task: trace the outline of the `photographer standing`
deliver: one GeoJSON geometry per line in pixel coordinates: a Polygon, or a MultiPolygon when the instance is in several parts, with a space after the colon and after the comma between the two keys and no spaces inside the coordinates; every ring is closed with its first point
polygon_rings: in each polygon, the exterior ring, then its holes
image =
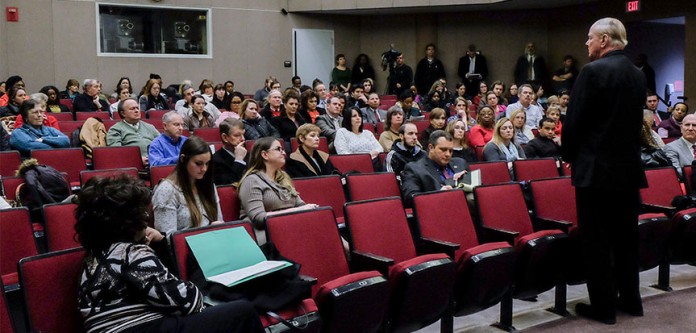
{"type": "Polygon", "coordinates": [[[395,95],[400,96],[402,92],[410,88],[413,81],[413,71],[410,66],[404,64],[404,58],[403,54],[399,52],[397,56],[395,61],[396,65],[390,73],[389,82],[389,86],[388,93],[395,95]]]}

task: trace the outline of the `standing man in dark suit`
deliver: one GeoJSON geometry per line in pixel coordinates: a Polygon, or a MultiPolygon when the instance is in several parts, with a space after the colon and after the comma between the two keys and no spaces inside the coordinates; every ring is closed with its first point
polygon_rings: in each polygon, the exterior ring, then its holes
{"type": "Polygon", "coordinates": [[[465,56],[459,59],[458,74],[462,80],[461,82],[465,84],[467,98],[471,99],[479,93],[480,82],[485,80],[488,74],[486,58],[477,51],[475,44],[469,45],[465,56]]]}
{"type": "Polygon", "coordinates": [[[239,119],[227,118],[219,124],[220,136],[223,146],[213,155],[214,175],[214,181],[215,185],[228,185],[239,181],[242,177],[247,168],[246,162],[244,160],[247,153],[244,142],[245,127],[243,122],[239,119]]]}
{"type": "Polygon", "coordinates": [[[426,98],[431,87],[434,82],[441,78],[446,78],[446,75],[443,64],[439,59],[435,57],[436,47],[434,44],[430,43],[425,47],[426,56],[418,62],[415,73],[414,80],[418,94],[426,98]]]}
{"type": "Polygon", "coordinates": [[[587,286],[591,305],[581,303],[576,306],[576,313],[607,324],[615,324],[617,309],[634,316],[643,316],[642,302],[639,289],[638,240],[638,216],[640,204],[639,189],[648,185],[641,165],[640,150],[643,102],[646,88],[645,77],[624,54],[623,50],[627,42],[625,26],[615,18],[602,18],[590,27],[586,44],[591,62],[584,67],[578,77],[571,98],[563,133],[562,155],[564,160],[571,163],[572,181],[575,186],[579,228],[583,244],[584,256],[587,261],[587,286]]]}
{"type": "Polygon", "coordinates": [[[536,54],[535,44],[532,42],[527,42],[525,49],[525,54],[518,58],[514,72],[515,82],[518,86],[524,84],[529,84],[533,86],[535,91],[537,90],[539,85],[543,86],[547,77],[547,73],[545,61],[543,57],[536,54]]]}
{"type": "Polygon", "coordinates": [[[413,203],[413,196],[418,193],[439,190],[450,190],[462,176],[468,172],[468,164],[464,159],[458,158],[452,158],[453,146],[453,139],[450,134],[442,130],[436,130],[430,136],[428,144],[428,156],[407,164],[401,176],[402,184],[402,193],[405,206],[412,207],[413,203]]]}

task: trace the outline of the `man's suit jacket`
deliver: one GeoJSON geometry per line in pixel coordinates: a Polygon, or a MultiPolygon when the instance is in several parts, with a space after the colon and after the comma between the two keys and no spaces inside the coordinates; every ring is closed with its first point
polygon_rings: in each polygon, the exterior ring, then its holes
{"type": "Polygon", "coordinates": [[[642,111],[646,88],[644,75],[629,60],[622,51],[611,51],[603,57],[585,65],[577,78],[568,108],[566,120],[563,124],[563,136],[562,155],[564,160],[572,164],[572,183],[577,187],[617,189],[629,189],[647,186],[645,175],[641,165],[640,149],[642,120],[642,111]]]}
{"type": "MultiPolygon", "coordinates": [[[[328,142],[333,143],[335,136],[336,131],[340,128],[335,125],[334,122],[328,113],[316,117],[315,123],[321,130],[321,136],[326,137],[328,142]]],[[[339,125],[342,121],[342,116],[338,116],[338,121],[339,125]]]]}
{"type": "Polygon", "coordinates": [[[677,170],[681,175],[683,166],[691,165],[694,159],[694,154],[693,154],[691,145],[681,137],[668,144],[663,148],[666,154],[672,162],[672,164],[677,170]]]}
{"type": "Polygon", "coordinates": [[[473,78],[469,79],[466,78],[466,74],[468,73],[471,60],[468,55],[464,55],[466,56],[460,58],[459,63],[458,74],[461,78],[466,88],[466,96],[474,96],[479,93],[480,85],[481,80],[485,80],[488,74],[487,62],[485,57],[481,55],[476,55],[475,60],[474,69],[474,73],[479,74],[483,77],[481,79],[477,79],[473,78]]]}
{"type": "Polygon", "coordinates": [[[369,123],[373,124],[376,128],[381,119],[381,122],[385,121],[387,111],[379,109],[376,110],[379,114],[380,119],[377,119],[377,117],[375,113],[375,110],[373,110],[368,106],[360,109],[362,114],[363,119],[363,123],[369,123]]]}
{"type": "MultiPolygon", "coordinates": [[[[446,184],[441,178],[441,174],[438,171],[439,166],[432,160],[428,157],[413,162],[407,163],[401,176],[402,184],[402,193],[404,202],[407,207],[412,207],[413,203],[413,196],[419,193],[438,190],[446,184]]],[[[468,170],[468,164],[464,159],[458,158],[452,158],[448,166],[456,173],[460,172],[464,170],[468,170]]]]}
{"type": "MultiPolygon", "coordinates": [[[[529,64],[528,60],[527,55],[523,55],[518,58],[515,68],[514,73],[515,83],[518,85],[524,84],[529,82],[528,77],[528,72],[529,64]]],[[[545,61],[544,58],[538,55],[535,55],[533,66],[535,77],[534,82],[544,84],[548,78],[545,61]]]]}
{"type": "Polygon", "coordinates": [[[221,148],[214,154],[212,158],[215,170],[214,175],[214,181],[215,185],[228,185],[239,181],[246,170],[246,165],[235,161],[235,158],[228,152],[221,148]]]}

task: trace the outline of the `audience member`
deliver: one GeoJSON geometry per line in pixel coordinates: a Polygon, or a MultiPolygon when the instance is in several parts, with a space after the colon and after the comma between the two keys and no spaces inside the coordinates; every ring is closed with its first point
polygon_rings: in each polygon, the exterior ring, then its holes
{"type": "Polygon", "coordinates": [[[60,99],[58,97],[60,93],[57,87],[49,85],[50,86],[45,86],[39,91],[47,96],[47,103],[46,101],[47,108],[47,112],[56,113],[69,113],[70,111],[68,107],[60,103],[60,99]]]}
{"type": "Polygon", "coordinates": [[[495,122],[494,110],[489,107],[485,106],[478,110],[476,121],[478,123],[470,129],[469,139],[473,147],[482,147],[488,143],[492,139],[494,130],[495,122]]]}
{"type": "Polygon", "coordinates": [[[510,85],[510,86],[504,95],[504,97],[507,101],[509,105],[515,103],[519,100],[518,95],[518,86],[514,83],[510,85]]]}
{"type": "MultiPolygon", "coordinates": [[[[664,148],[665,144],[663,140],[660,136],[652,127],[654,123],[654,114],[651,110],[647,109],[643,109],[643,121],[650,129],[650,134],[653,140],[660,148],[664,148]]],[[[681,123],[680,125],[680,137],[681,135],[681,123]]]]}
{"type": "Polygon", "coordinates": [[[418,92],[421,94],[426,94],[433,83],[440,78],[445,78],[446,74],[442,63],[439,59],[435,57],[436,51],[435,45],[431,43],[425,46],[425,52],[426,56],[417,63],[414,79],[414,83],[418,92]]]}
{"type": "Polygon", "coordinates": [[[244,134],[245,140],[255,140],[262,137],[269,137],[280,138],[280,134],[276,128],[268,121],[259,114],[259,108],[258,103],[254,100],[248,99],[243,102],[241,107],[243,111],[243,121],[245,130],[244,134]]]}
{"type": "Polygon", "coordinates": [[[389,76],[389,94],[401,96],[403,92],[409,90],[413,82],[413,71],[410,66],[406,65],[404,62],[404,58],[403,54],[399,52],[395,60],[395,65],[389,76]]]}
{"type": "Polygon", "coordinates": [[[647,62],[647,58],[646,54],[642,53],[637,56],[635,61],[635,65],[642,71],[646,79],[647,87],[648,91],[656,91],[655,71],[647,62]]]}
{"type": "Polygon", "coordinates": [[[671,111],[671,116],[667,119],[661,122],[658,127],[657,132],[661,138],[673,138],[681,136],[681,123],[683,119],[688,113],[688,105],[682,102],[677,102],[673,107],[671,111]]]}
{"type": "Polygon", "coordinates": [[[486,95],[485,99],[486,101],[486,105],[492,108],[495,112],[495,117],[498,118],[504,116],[506,112],[506,106],[501,104],[499,104],[499,97],[493,91],[489,91],[486,95]]]}
{"type": "Polygon", "coordinates": [[[214,88],[214,94],[211,103],[216,106],[220,110],[229,110],[229,103],[228,94],[223,84],[217,84],[214,88]]]}
{"type": "MultiPolygon", "coordinates": [[[[192,98],[195,94],[194,88],[189,84],[187,83],[182,85],[182,93],[183,99],[179,100],[175,103],[175,109],[180,115],[186,119],[191,111],[192,107],[192,98]]],[[[206,112],[213,116],[216,120],[220,115],[220,111],[211,103],[206,103],[204,108],[206,112]]]]}
{"type": "Polygon", "coordinates": [[[525,47],[525,54],[519,57],[515,66],[514,73],[515,83],[519,85],[527,84],[534,85],[543,85],[547,77],[545,61],[543,57],[536,54],[536,48],[534,42],[528,42],[525,47]]]}
{"type": "Polygon", "coordinates": [[[535,137],[531,129],[527,127],[526,122],[526,112],[522,109],[517,109],[511,113],[511,121],[513,125],[514,129],[514,142],[520,145],[526,144],[535,137]]]}
{"type": "Polygon", "coordinates": [[[329,100],[327,107],[327,113],[316,118],[316,124],[321,130],[321,136],[326,137],[331,151],[335,151],[334,144],[336,132],[341,126],[343,119],[341,115],[341,110],[342,108],[340,99],[336,96],[332,96],[329,100]]]}
{"type": "Polygon", "coordinates": [[[362,80],[364,95],[369,97],[370,93],[376,92],[375,85],[373,78],[366,78],[362,80]]]}
{"type": "Polygon", "coordinates": [[[508,162],[509,167],[511,167],[511,162],[520,159],[526,158],[525,153],[521,146],[513,141],[514,131],[512,123],[508,118],[504,117],[497,121],[491,141],[484,146],[483,153],[483,157],[484,161],[503,161],[508,162]]]}
{"type": "Polygon", "coordinates": [[[256,91],[254,95],[254,100],[258,102],[259,103],[264,103],[264,101],[266,101],[268,95],[272,88],[271,87],[274,81],[276,81],[276,78],[272,76],[268,76],[264,81],[264,87],[256,91]]]}
{"type": "Polygon", "coordinates": [[[349,107],[343,112],[342,123],[342,128],[338,129],[336,133],[334,144],[337,154],[350,154],[369,153],[374,163],[379,162],[375,160],[383,149],[372,132],[363,129],[363,124],[359,109],[356,107],[349,107]]]}
{"type": "Polygon", "coordinates": [[[241,119],[241,105],[244,99],[244,95],[239,92],[235,91],[230,94],[227,97],[228,106],[224,109],[228,111],[222,111],[219,117],[215,121],[215,127],[219,127],[219,126],[224,120],[228,118],[237,119],[241,119]]]}
{"type": "Polygon", "coordinates": [[[144,166],[148,164],[148,147],[156,137],[160,135],[157,129],[152,125],[141,120],[141,111],[139,108],[139,104],[134,98],[130,98],[120,102],[119,101],[118,110],[119,115],[123,120],[116,123],[108,130],[106,140],[108,146],[136,146],[140,148],[140,151],[143,161],[144,166]]]}
{"type": "Polygon", "coordinates": [[[323,108],[319,108],[318,105],[319,95],[311,89],[304,92],[300,95],[300,102],[301,106],[298,112],[307,123],[316,123],[316,119],[318,116],[326,113],[326,110],[323,108]]]}
{"type": "Polygon", "coordinates": [[[248,169],[240,182],[239,195],[241,206],[240,218],[251,222],[256,232],[258,245],[266,243],[265,231],[267,217],[281,213],[318,208],[317,204],[305,204],[292,184],[290,176],[282,169],[285,164],[285,152],[282,145],[275,138],[261,138],[255,142],[251,152],[248,169]]]}
{"type": "Polygon", "coordinates": [[[130,79],[127,77],[121,77],[118,82],[116,87],[114,91],[114,93],[112,93],[110,97],[113,98],[117,99],[120,97],[122,89],[124,89],[124,88],[128,90],[129,95],[133,93],[132,86],[130,79]]]}
{"type": "Polygon", "coordinates": [[[274,117],[279,117],[281,113],[284,109],[283,100],[283,94],[277,89],[272,89],[269,93],[266,99],[266,103],[259,114],[267,120],[271,122],[274,117]]]}
{"type": "Polygon", "coordinates": [[[556,124],[554,120],[548,117],[544,117],[540,122],[539,127],[539,131],[536,137],[527,143],[524,149],[525,154],[527,158],[541,158],[552,157],[559,160],[561,155],[560,137],[556,136],[555,131],[556,124]]]}
{"type": "Polygon", "coordinates": [[[693,164],[692,163],[696,154],[696,115],[690,114],[684,117],[682,121],[681,128],[682,137],[667,144],[664,149],[668,157],[670,158],[675,169],[681,174],[682,167],[693,164]]]}
{"type": "Polygon", "coordinates": [[[546,113],[547,117],[552,119],[555,123],[555,129],[554,131],[557,137],[560,139],[562,135],[562,123],[560,119],[561,114],[560,113],[560,108],[556,106],[552,106],[554,107],[549,107],[549,108],[546,113]]]}
{"type": "Polygon", "coordinates": [[[485,97],[488,92],[488,86],[485,81],[481,81],[479,84],[478,94],[473,97],[472,101],[474,105],[478,108],[479,108],[486,105],[486,97],[485,97]]]}
{"type": "Polygon", "coordinates": [[[344,54],[339,54],[335,56],[336,65],[332,71],[331,76],[331,80],[337,87],[339,92],[344,93],[349,91],[351,85],[352,73],[351,69],[347,67],[346,62],[346,58],[344,54]]]}
{"type": "Polygon", "coordinates": [[[185,120],[185,124],[186,128],[190,131],[194,131],[200,128],[215,128],[215,117],[211,114],[205,110],[205,106],[210,103],[206,102],[206,98],[201,95],[196,95],[191,98],[191,107],[185,120]]]}
{"type": "Polygon", "coordinates": [[[370,63],[369,57],[365,54],[361,52],[355,60],[353,65],[352,72],[352,78],[351,80],[352,84],[364,83],[364,79],[372,79],[376,78],[374,69],[370,63]]]}
{"type": "Polygon", "coordinates": [[[424,118],[415,100],[418,96],[410,90],[406,90],[400,95],[397,103],[402,109],[406,118],[412,120],[419,120],[424,118]]]}
{"type": "Polygon", "coordinates": [[[0,117],[12,116],[16,116],[20,114],[20,107],[27,97],[26,92],[24,88],[16,87],[12,87],[6,95],[8,98],[8,103],[4,106],[0,107],[0,117]]]}
{"type": "Polygon", "coordinates": [[[401,180],[401,175],[406,165],[411,162],[424,158],[426,154],[418,144],[418,130],[415,124],[408,122],[400,126],[399,131],[399,138],[395,140],[385,160],[385,167],[386,171],[395,173],[397,179],[401,180]]]}
{"type": "Polygon", "coordinates": [[[83,93],[76,96],[73,101],[73,112],[89,112],[102,111],[109,112],[109,103],[99,98],[101,92],[100,83],[95,79],[86,79],[83,83],[83,93]]]}
{"type": "Polygon", "coordinates": [[[65,90],[60,92],[60,99],[69,99],[74,102],[75,96],[76,98],[78,94],[79,96],[79,91],[80,85],[78,80],[74,79],[69,79],[66,84],[65,89],[65,90]]]}
{"type": "Polygon", "coordinates": [[[402,174],[402,194],[405,206],[408,207],[413,207],[413,196],[419,193],[440,190],[449,190],[454,188],[461,177],[467,173],[468,165],[466,161],[462,159],[452,157],[453,145],[451,136],[445,131],[439,130],[432,133],[428,143],[428,154],[427,158],[422,158],[406,165],[402,174]]]}
{"type": "Polygon", "coordinates": [[[314,87],[313,89],[314,91],[318,96],[317,104],[317,108],[329,109],[328,108],[328,93],[327,89],[325,85],[321,80],[315,79],[315,83],[313,83],[314,87]]]}
{"type": "Polygon", "coordinates": [[[280,116],[273,119],[274,123],[280,134],[281,138],[288,142],[289,142],[291,138],[295,137],[298,127],[302,125],[307,121],[298,113],[299,104],[298,95],[294,93],[288,93],[283,99],[284,107],[281,111],[280,116]]]}
{"type": "MultiPolygon", "coordinates": [[[[47,114],[47,108],[48,96],[43,93],[35,93],[31,95],[27,100],[33,100],[40,106],[42,111],[43,125],[54,128],[60,131],[60,127],[58,121],[53,115],[47,114]]],[[[21,127],[23,123],[23,118],[21,114],[20,114],[15,117],[14,127],[15,129],[21,127]]]]}
{"type": "Polygon", "coordinates": [[[299,144],[297,150],[290,155],[285,168],[288,174],[293,178],[302,177],[309,177],[334,174],[336,171],[329,159],[329,154],[318,149],[320,141],[320,128],[315,125],[307,123],[300,126],[297,130],[296,137],[299,144]]]}
{"type": "Polygon", "coordinates": [[[508,102],[505,97],[503,93],[505,92],[505,85],[502,81],[498,80],[493,82],[490,86],[490,91],[492,91],[498,98],[498,104],[503,106],[507,106],[508,102]]]}
{"type": "Polygon", "coordinates": [[[476,48],[475,44],[470,44],[467,49],[466,56],[459,58],[458,74],[464,83],[466,91],[470,94],[468,97],[478,95],[479,83],[487,78],[488,74],[488,69],[486,59],[476,48]]]}
{"type": "Polygon", "coordinates": [[[455,111],[454,115],[447,119],[448,124],[449,123],[456,120],[461,120],[465,122],[466,128],[466,132],[468,132],[470,128],[476,125],[476,119],[475,119],[469,115],[469,101],[462,97],[456,97],[454,100],[455,111]]]}
{"type": "Polygon", "coordinates": [[[235,301],[204,309],[203,296],[193,283],[180,280],[168,271],[148,244],[162,240],[162,234],[147,226],[147,207],[150,195],[149,189],[134,179],[126,176],[112,178],[95,177],[89,180],[78,196],[76,231],[78,240],[86,251],[78,288],[78,306],[87,331],[130,332],[197,332],[204,326],[206,332],[263,332],[263,328],[252,305],[245,301],[235,301]]]}
{"type": "Polygon", "coordinates": [[[460,119],[455,119],[447,125],[446,130],[453,138],[453,157],[461,158],[465,160],[469,163],[478,162],[478,158],[474,149],[472,148],[466,133],[467,127],[466,123],[460,119]]]}
{"type": "Polygon", "coordinates": [[[164,132],[154,139],[150,145],[148,151],[148,158],[150,166],[167,165],[176,164],[179,158],[181,149],[187,137],[182,135],[184,126],[184,119],[175,111],[171,111],[164,114],[162,118],[164,132]]]}
{"type": "Polygon", "coordinates": [[[578,70],[576,69],[575,58],[571,55],[566,55],[563,60],[563,67],[557,70],[554,74],[552,78],[554,82],[555,92],[559,93],[562,91],[571,91],[573,87],[576,78],[578,74],[578,70]]]}
{"type": "Polygon", "coordinates": [[[526,114],[526,125],[531,129],[536,129],[540,120],[544,117],[544,112],[539,106],[532,104],[532,100],[534,91],[531,85],[527,84],[523,84],[520,86],[519,99],[516,103],[508,105],[506,111],[506,117],[510,118],[512,112],[518,109],[523,109],[526,114]]]}
{"type": "Polygon", "coordinates": [[[118,99],[114,103],[110,104],[110,111],[111,117],[112,119],[116,119],[116,118],[114,114],[117,113],[118,104],[122,101],[132,97],[130,92],[128,88],[121,88],[121,91],[119,92],[118,99]]]}
{"type": "Polygon", "coordinates": [[[19,110],[20,115],[27,120],[22,126],[12,131],[9,141],[11,147],[17,150],[25,157],[29,157],[32,150],[41,149],[66,148],[70,147],[70,141],[68,137],[55,128],[43,125],[44,117],[44,111],[40,102],[30,99],[22,103],[19,110]]]}
{"type": "Polygon", "coordinates": [[[351,84],[350,93],[346,105],[349,107],[355,106],[359,108],[364,108],[367,104],[368,100],[366,95],[364,94],[364,90],[361,82],[356,84],[351,84]]]}
{"type": "Polygon", "coordinates": [[[245,131],[243,122],[238,119],[229,118],[220,123],[219,127],[221,140],[224,145],[212,156],[215,172],[213,173],[215,185],[229,185],[238,182],[242,177],[246,169],[246,164],[245,159],[247,152],[244,142],[245,142],[244,135],[245,131]]]}
{"type": "Polygon", "coordinates": [[[645,108],[651,110],[654,114],[654,120],[653,129],[660,125],[661,122],[669,118],[669,113],[658,110],[659,101],[658,97],[656,93],[649,90],[646,97],[645,108]]]}
{"type": "MultiPolygon", "coordinates": [[[[443,97],[443,93],[437,90],[435,90],[428,94],[427,98],[427,102],[424,107],[424,111],[427,112],[433,111],[435,109],[441,109],[445,112],[445,109],[449,109],[446,102],[445,97],[443,97]]],[[[449,117],[448,112],[446,111],[444,116],[449,117]]]]}
{"type": "MultiPolygon", "coordinates": [[[[15,75],[8,78],[5,84],[5,89],[7,92],[11,91],[14,87],[24,90],[25,86],[23,79],[19,76],[15,75]]],[[[0,98],[0,107],[4,107],[10,103],[11,97],[7,94],[3,94],[0,98]]]]}
{"type": "Polygon", "coordinates": [[[385,130],[380,134],[379,141],[385,152],[387,152],[391,150],[394,142],[400,138],[399,131],[404,122],[404,114],[400,106],[394,104],[389,110],[386,115],[385,120],[385,130]]]}
{"type": "Polygon", "coordinates": [[[649,124],[643,121],[641,136],[641,162],[643,168],[655,168],[672,166],[672,162],[670,158],[657,142],[652,136],[652,132],[654,132],[649,124]]]}
{"type": "Polygon", "coordinates": [[[444,130],[447,123],[446,121],[447,117],[444,109],[440,108],[436,108],[431,111],[429,121],[430,123],[428,127],[424,129],[420,136],[420,143],[422,147],[426,147],[428,143],[431,133],[437,130],[444,130]]]}

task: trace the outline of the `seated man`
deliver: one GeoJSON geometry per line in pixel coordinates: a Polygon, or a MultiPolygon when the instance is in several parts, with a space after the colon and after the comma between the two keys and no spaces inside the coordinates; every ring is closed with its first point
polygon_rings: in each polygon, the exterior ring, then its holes
{"type": "Polygon", "coordinates": [[[524,148],[526,157],[529,158],[541,158],[552,157],[560,160],[561,153],[560,142],[560,138],[555,135],[555,130],[556,124],[554,120],[545,116],[539,123],[539,131],[536,137],[530,141],[524,148]]]}
{"type": "Polygon", "coordinates": [[[468,170],[468,165],[466,161],[460,158],[452,158],[453,148],[453,139],[450,134],[442,130],[436,130],[431,135],[428,142],[428,157],[407,164],[402,174],[402,191],[404,203],[406,207],[413,207],[413,196],[418,193],[439,190],[450,190],[468,170]]]}
{"type": "Polygon", "coordinates": [[[144,166],[148,164],[148,147],[156,137],[160,135],[156,128],[152,125],[140,120],[142,114],[140,110],[138,101],[133,98],[129,98],[119,102],[117,110],[123,121],[117,123],[112,126],[107,133],[106,141],[108,146],[139,146],[144,166]]]}
{"type": "Polygon", "coordinates": [[[22,103],[19,110],[21,115],[26,121],[22,126],[12,131],[9,141],[11,147],[19,151],[23,157],[29,157],[32,150],[39,149],[68,148],[71,145],[68,137],[55,128],[43,125],[44,113],[42,106],[38,101],[31,99],[22,103]]]}
{"type": "Polygon", "coordinates": [[[399,138],[393,144],[385,160],[385,165],[386,171],[395,173],[397,178],[401,180],[401,175],[407,163],[419,160],[425,157],[426,153],[418,146],[418,130],[415,124],[408,122],[399,127],[399,138]]]}
{"type": "Polygon", "coordinates": [[[681,123],[683,119],[688,113],[688,105],[682,102],[677,102],[674,106],[671,111],[671,116],[667,119],[663,120],[657,127],[657,132],[661,138],[670,138],[677,137],[681,136],[681,123]]]}
{"type": "Polygon", "coordinates": [[[387,111],[385,110],[379,109],[380,103],[380,96],[376,93],[370,93],[367,102],[367,106],[361,108],[363,123],[371,123],[376,130],[379,122],[384,122],[386,118],[387,111]]]}
{"type": "Polygon", "coordinates": [[[317,116],[315,123],[321,130],[321,136],[326,137],[329,145],[330,151],[335,152],[335,148],[333,147],[333,143],[337,130],[341,128],[342,118],[341,113],[342,111],[341,100],[338,96],[333,96],[328,100],[327,113],[322,115],[317,116]]]}
{"type": "Polygon", "coordinates": [[[214,166],[214,183],[217,185],[228,185],[239,181],[246,170],[247,165],[244,159],[247,153],[244,142],[245,127],[242,121],[238,119],[228,118],[221,122],[219,127],[221,140],[224,146],[214,154],[212,159],[214,166]]]}
{"type": "Polygon", "coordinates": [[[694,156],[696,152],[696,115],[691,114],[684,117],[682,121],[681,128],[682,137],[664,146],[665,152],[672,162],[672,164],[681,176],[683,166],[691,165],[694,160],[694,156]]]}
{"type": "Polygon", "coordinates": [[[171,111],[164,114],[162,119],[164,132],[154,139],[150,145],[148,152],[148,159],[151,166],[166,165],[172,165],[177,163],[181,149],[187,137],[182,135],[183,131],[184,121],[182,117],[175,111],[171,111]]]}
{"type": "Polygon", "coordinates": [[[109,103],[100,99],[99,96],[101,92],[101,84],[95,79],[86,79],[83,84],[83,93],[76,96],[73,102],[73,108],[74,112],[89,112],[102,111],[109,112],[109,103]]]}
{"type": "MultiPolygon", "coordinates": [[[[175,104],[175,109],[183,118],[188,117],[190,112],[192,111],[192,107],[191,102],[192,98],[195,94],[195,89],[188,84],[184,84],[182,91],[183,99],[178,100],[175,104]]],[[[204,110],[211,114],[216,120],[220,115],[221,113],[217,107],[212,103],[206,103],[204,110]]]]}

